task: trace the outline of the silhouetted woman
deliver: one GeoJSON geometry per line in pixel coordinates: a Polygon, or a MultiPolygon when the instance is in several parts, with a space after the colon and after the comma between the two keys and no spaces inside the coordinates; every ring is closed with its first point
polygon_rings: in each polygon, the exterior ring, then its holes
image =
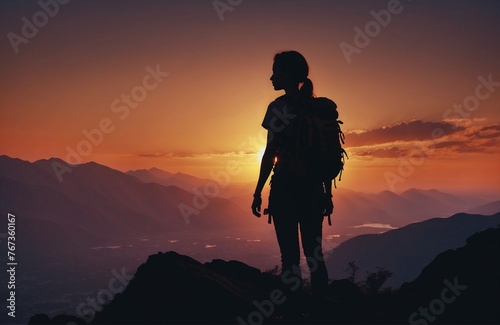
{"type": "Polygon", "coordinates": [[[275,90],[284,90],[285,94],[272,102],[269,106],[261,126],[268,130],[267,145],[261,162],[259,178],[255,191],[252,206],[252,213],[260,218],[262,200],[261,195],[262,190],[272,170],[273,171],[269,201],[269,213],[272,217],[281,253],[283,283],[288,287],[288,295],[289,301],[293,300],[302,285],[302,276],[300,270],[299,227],[303,250],[311,275],[311,286],[313,297],[313,307],[322,304],[326,294],[328,278],[322,252],[322,226],[324,215],[330,215],[333,209],[331,190],[331,181],[319,181],[312,179],[296,178],[290,171],[296,146],[294,120],[302,108],[302,103],[313,97],[313,84],[308,77],[309,69],[307,62],[301,54],[295,51],[286,51],[275,55],[271,80],[275,90]]]}

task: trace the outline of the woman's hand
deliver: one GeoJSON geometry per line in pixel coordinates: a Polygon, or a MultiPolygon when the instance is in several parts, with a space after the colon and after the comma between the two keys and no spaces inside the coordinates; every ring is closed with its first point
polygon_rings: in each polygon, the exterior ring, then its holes
{"type": "Polygon", "coordinates": [[[274,166],[275,158],[277,153],[278,147],[277,141],[272,141],[273,137],[272,131],[268,131],[267,142],[266,146],[261,162],[259,177],[255,191],[254,198],[251,208],[252,208],[252,212],[255,216],[260,217],[261,215],[261,203],[262,205],[261,193],[264,186],[274,166]]]}
{"type": "Polygon", "coordinates": [[[261,217],[261,211],[262,199],[260,194],[258,195],[254,194],[254,197],[251,208],[252,208],[252,212],[255,216],[260,217],[261,217]]]}

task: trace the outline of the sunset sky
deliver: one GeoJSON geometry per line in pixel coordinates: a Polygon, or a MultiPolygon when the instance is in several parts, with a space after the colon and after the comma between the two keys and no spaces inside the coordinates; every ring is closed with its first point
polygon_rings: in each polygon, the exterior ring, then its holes
{"type": "Polygon", "coordinates": [[[192,1],[84,1],[42,0],[38,1],[1,1],[0,6],[0,27],[3,37],[1,42],[0,153],[30,161],[55,157],[67,160],[76,159],[72,150],[80,156],[81,162],[94,161],[123,171],[153,167],[205,177],[224,170],[231,161],[236,162],[239,171],[232,176],[232,181],[256,182],[259,164],[258,157],[265,144],[265,134],[260,125],[268,104],[283,93],[274,91],[269,80],[274,53],[286,50],[299,50],[308,60],[316,95],[329,97],[337,103],[344,128],[349,158],[340,187],[359,191],[404,190],[412,187],[481,192],[500,197],[500,1],[416,1],[300,1],[296,0],[192,1]],[[84,133],[93,138],[94,143],[90,144],[84,133]]]}

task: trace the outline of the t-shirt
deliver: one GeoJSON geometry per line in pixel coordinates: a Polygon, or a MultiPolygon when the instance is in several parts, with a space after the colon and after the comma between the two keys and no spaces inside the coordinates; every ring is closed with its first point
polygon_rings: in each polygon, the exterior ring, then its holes
{"type": "Polygon", "coordinates": [[[273,132],[275,134],[284,131],[287,126],[289,126],[297,115],[296,108],[289,104],[282,96],[278,98],[269,104],[264,118],[262,124],[263,127],[268,130],[273,132]]]}
{"type": "Polygon", "coordinates": [[[298,105],[291,105],[290,102],[294,102],[292,98],[286,98],[285,96],[281,96],[269,104],[269,105],[262,123],[262,126],[270,132],[270,139],[267,141],[277,141],[278,145],[277,158],[278,156],[278,163],[282,164],[286,164],[291,158],[293,150],[294,138],[294,120],[298,114],[297,109],[298,105]]]}

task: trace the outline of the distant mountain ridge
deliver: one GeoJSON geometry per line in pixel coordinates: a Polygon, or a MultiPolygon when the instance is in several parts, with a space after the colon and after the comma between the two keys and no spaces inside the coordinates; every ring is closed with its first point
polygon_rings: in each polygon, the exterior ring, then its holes
{"type": "Polygon", "coordinates": [[[393,272],[393,276],[385,283],[390,286],[398,287],[404,282],[411,281],[417,277],[421,269],[428,264],[440,253],[446,250],[460,247],[465,244],[467,238],[477,232],[500,225],[500,213],[490,216],[472,215],[462,213],[446,218],[436,218],[412,224],[380,234],[368,234],[355,237],[344,242],[329,252],[326,262],[330,277],[337,279],[348,277],[345,271],[349,262],[354,260],[360,268],[358,276],[362,278],[366,272],[373,272],[378,267],[383,267],[393,272]]]}
{"type": "Polygon", "coordinates": [[[333,192],[334,196],[335,209],[333,215],[334,219],[347,220],[352,224],[353,220],[359,225],[366,223],[384,223],[396,227],[400,227],[412,223],[438,217],[447,217],[455,213],[466,212],[470,209],[486,203],[484,200],[470,196],[458,196],[442,192],[435,189],[426,190],[416,189],[410,189],[400,194],[397,194],[389,191],[385,191],[375,194],[367,194],[341,189],[333,192]]]}
{"type": "Polygon", "coordinates": [[[491,215],[496,213],[500,211],[500,200],[496,200],[498,201],[491,202],[474,208],[468,211],[469,213],[474,214],[491,215]]]}
{"type": "MultiPolygon", "coordinates": [[[[213,181],[179,173],[174,174],[155,168],[124,173],[92,162],[72,167],[70,173],[65,173],[63,182],[58,182],[52,167],[52,163],[65,164],[61,159],[40,160],[33,163],[0,155],[0,176],[5,179],[1,187],[4,209],[17,210],[28,219],[33,218],[58,224],[64,229],[78,229],[82,240],[74,241],[80,244],[90,242],[100,244],[136,234],[157,234],[165,231],[226,229],[230,228],[249,229],[260,229],[264,223],[251,215],[249,206],[251,199],[251,194],[239,195],[246,187],[242,184],[230,184],[220,191],[226,191],[226,197],[235,196],[228,200],[221,196],[207,198],[208,205],[198,210],[194,205],[195,195],[192,190],[213,181]],[[189,216],[189,228],[179,208],[180,203],[193,208],[189,216]]],[[[332,217],[334,226],[326,231],[341,234],[341,241],[359,234],[380,232],[388,230],[375,228],[369,224],[383,224],[398,227],[435,217],[444,217],[486,204],[483,200],[472,197],[450,195],[436,190],[423,190],[411,189],[399,195],[388,191],[375,194],[369,194],[341,189],[333,191],[335,208],[332,217]]],[[[264,197],[263,208],[268,204],[264,197]]]]}
{"type": "MultiPolygon", "coordinates": [[[[40,223],[51,223],[59,226],[54,228],[66,233],[68,237],[77,236],[79,245],[95,246],[127,240],[132,237],[146,236],[168,232],[190,231],[189,232],[231,229],[242,227],[252,228],[255,224],[252,219],[244,217],[245,213],[231,201],[217,197],[205,198],[204,206],[196,205],[194,194],[174,186],[163,186],[156,183],[145,183],[134,177],[93,162],[71,167],[72,171],[65,174],[62,182],[57,181],[51,163],[66,164],[60,159],[40,160],[32,163],[0,155],[0,179],[1,211],[14,211],[26,221],[36,220],[40,223]],[[194,212],[186,218],[179,207],[180,203],[192,208],[194,212]]],[[[32,240],[38,241],[45,246],[56,237],[47,237],[40,228],[36,233],[30,234],[32,240]]]]}
{"type": "MultiPolygon", "coordinates": [[[[232,182],[227,172],[222,171],[225,175],[218,174],[212,175],[214,179],[200,178],[190,175],[182,173],[173,173],[154,167],[149,169],[130,170],[125,173],[135,177],[146,183],[154,182],[166,186],[175,186],[188,191],[198,189],[202,192],[204,191],[204,187],[208,184],[212,185],[216,184],[220,192],[220,196],[224,198],[229,198],[241,195],[245,195],[245,199],[251,198],[251,193],[249,193],[249,184],[232,182]]],[[[245,207],[249,205],[246,203],[245,207]]]]}
{"type": "MultiPolygon", "coordinates": [[[[418,189],[410,189],[399,194],[388,191],[383,191],[376,194],[371,194],[339,188],[333,191],[335,208],[332,217],[336,233],[357,235],[361,233],[385,231],[385,229],[370,229],[370,224],[386,224],[396,228],[412,223],[438,217],[447,217],[456,213],[465,212],[488,203],[482,199],[471,196],[449,194],[435,189],[426,190],[418,189]],[[367,225],[363,228],[352,228],[367,225]]],[[[198,178],[188,175],[179,173],[175,174],[155,168],[127,172],[127,174],[132,175],[145,182],[154,182],[164,185],[174,185],[190,191],[195,188],[201,188],[206,184],[215,180],[198,178]]],[[[223,196],[229,198],[245,212],[249,213],[249,207],[254,184],[231,184],[226,188],[221,190],[223,196]]],[[[263,207],[267,206],[267,194],[268,186],[265,187],[266,193],[263,193],[263,207]]]]}
{"type": "Polygon", "coordinates": [[[188,191],[193,189],[198,188],[203,186],[211,180],[207,179],[203,179],[199,178],[189,175],[181,173],[172,173],[156,168],[152,168],[150,169],[146,169],[132,170],[125,173],[132,176],[133,176],[141,180],[146,183],[154,182],[166,186],[175,186],[188,191]]]}

